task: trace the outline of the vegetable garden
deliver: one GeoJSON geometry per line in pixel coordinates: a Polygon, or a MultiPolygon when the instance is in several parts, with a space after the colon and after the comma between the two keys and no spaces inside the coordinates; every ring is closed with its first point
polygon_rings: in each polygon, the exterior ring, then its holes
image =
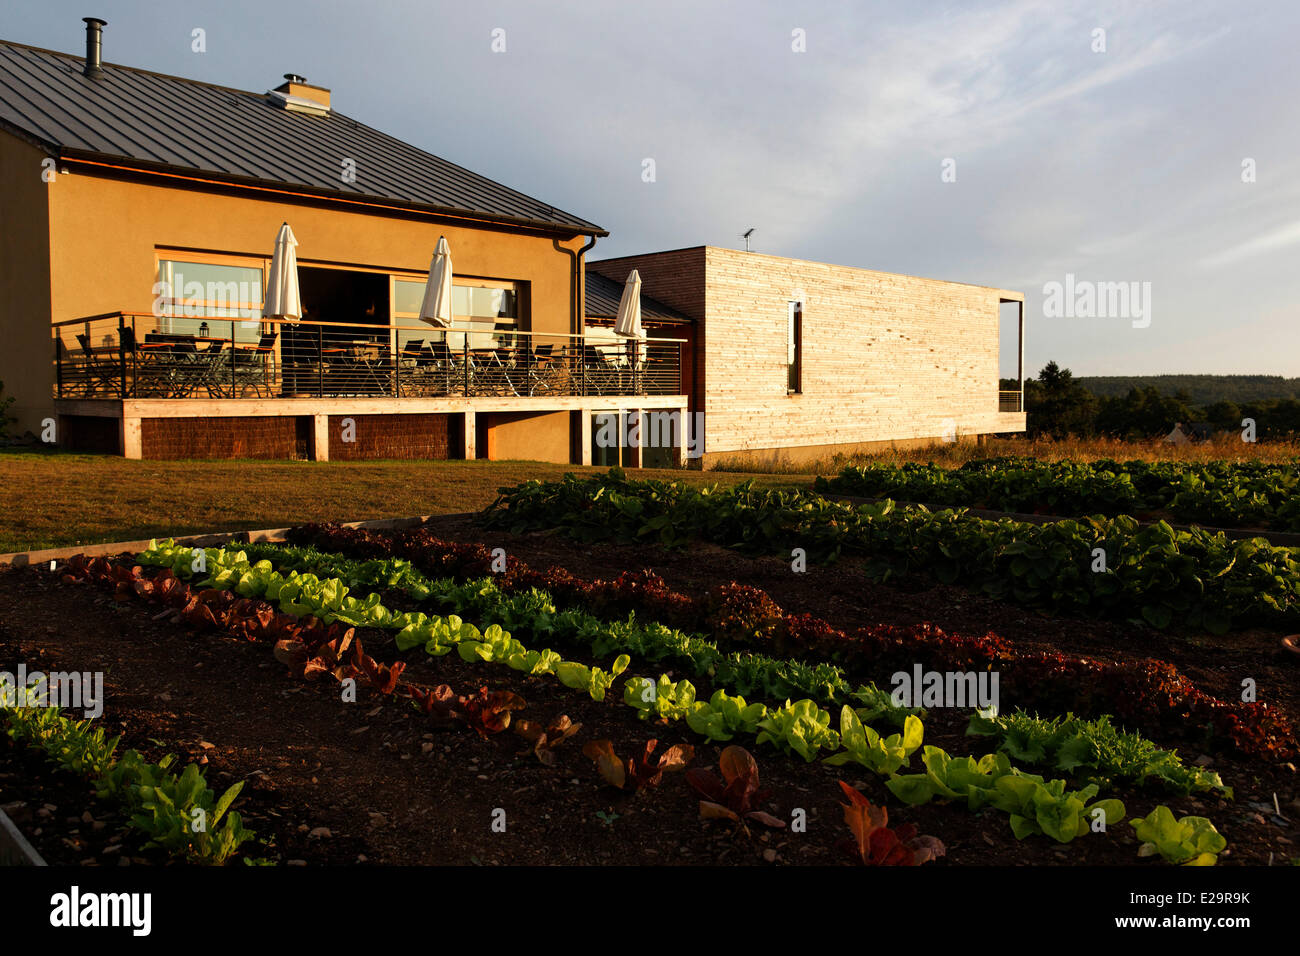
{"type": "Polygon", "coordinates": [[[1274,464],[1258,461],[1228,462],[1126,461],[1056,462],[1009,457],[974,460],[954,469],[911,463],[901,465],[873,464],[845,468],[838,477],[817,479],[813,489],[820,492],[895,499],[941,507],[970,507],[1074,517],[1089,515],[1157,517],[1215,527],[1300,532],[1300,472],[1295,464],[1274,464]]]}
{"type": "MultiPolygon", "coordinates": [[[[287,542],[198,549],[161,540],[139,554],[65,562],[2,576],[0,598],[9,657],[44,644],[12,626],[21,610],[57,605],[52,631],[77,615],[101,630],[80,649],[104,648],[106,632],[147,650],[156,670],[117,656],[125,696],[179,681],[219,709],[218,688],[242,687],[234,717],[267,725],[261,754],[312,733],[340,755],[332,774],[282,761],[270,786],[237,746],[187,746],[183,720],[137,705],[117,738],[67,713],[22,705],[0,712],[10,754],[84,781],[139,863],[454,862],[714,862],[948,866],[1003,862],[1153,866],[1291,862],[1297,800],[1294,668],[1274,638],[1300,628],[1300,552],[1266,543],[1140,523],[1116,504],[1109,515],[1037,525],[879,503],[856,506],[811,493],[705,488],[631,479],[616,469],[600,477],[513,486],[482,514],[387,533],[322,523],[293,529],[287,542]],[[892,685],[910,672],[995,677],[999,706],[981,710],[939,697],[899,702],[892,685]],[[388,817],[406,812],[440,822],[417,840],[388,817]]],[[[1001,461],[972,469],[944,493],[985,503],[1030,502],[1031,488],[1061,487],[1061,500],[1098,504],[1093,484],[1059,465],[1040,471],[1001,461]]],[[[905,468],[889,475],[856,469],[818,487],[857,494],[943,485],[950,477],[905,468]]],[[[1174,479],[1127,470],[1115,481],[1150,502],[1174,479]]],[[[1287,496],[1256,489],[1278,522],[1294,521],[1287,496]]],[[[1253,478],[1275,490],[1287,477],[1261,468],[1253,478]]]]}

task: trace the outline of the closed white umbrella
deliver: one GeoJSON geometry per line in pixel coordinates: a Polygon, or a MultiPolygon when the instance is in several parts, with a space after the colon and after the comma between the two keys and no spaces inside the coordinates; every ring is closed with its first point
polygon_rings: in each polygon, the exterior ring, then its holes
{"type": "Polygon", "coordinates": [[[620,302],[615,325],[615,333],[620,336],[638,338],[644,337],[641,319],[641,278],[634,268],[627,278],[620,302]]]}
{"type": "Polygon", "coordinates": [[[302,312],[296,257],[296,247],[298,243],[287,222],[282,225],[276,240],[264,302],[263,318],[295,321],[301,320],[302,312]]]}
{"type": "Polygon", "coordinates": [[[452,323],[452,264],[449,247],[445,237],[440,237],[432,258],[429,274],[419,314],[421,320],[437,328],[449,329],[452,323]]]}

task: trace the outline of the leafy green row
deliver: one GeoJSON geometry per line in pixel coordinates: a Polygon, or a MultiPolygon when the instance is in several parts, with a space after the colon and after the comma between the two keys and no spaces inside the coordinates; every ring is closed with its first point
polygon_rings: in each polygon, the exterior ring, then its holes
{"type": "MultiPolygon", "coordinates": [[[[832,678],[806,679],[792,694],[788,678],[772,689],[773,680],[747,674],[767,664],[768,658],[735,654],[728,658],[705,641],[663,628],[630,622],[601,623],[585,614],[577,631],[565,631],[566,616],[556,627],[550,596],[538,590],[510,601],[488,581],[477,581],[443,594],[446,583],[431,583],[405,560],[389,558],[359,562],[315,550],[263,545],[247,549],[252,555],[339,575],[348,583],[372,587],[403,588],[414,597],[442,593],[442,602],[488,622],[498,623],[512,632],[533,629],[550,636],[563,631],[570,637],[590,645],[600,657],[620,649],[651,662],[667,658],[666,649],[676,650],[671,659],[693,665],[695,674],[718,676],[718,661],[723,661],[723,685],[748,696],[756,686],[779,700],[821,686],[824,692],[809,693],[819,704],[832,704],[845,693],[844,682],[832,678]]],[[[1060,719],[1032,718],[1020,713],[999,716],[972,714],[969,734],[996,735],[1001,748],[1018,762],[1044,763],[1069,772],[1082,767],[1096,781],[1140,785],[1155,782],[1172,792],[1217,790],[1232,794],[1215,772],[1187,767],[1174,751],[1161,749],[1146,737],[1115,729],[1107,716],[1089,722],[1069,715],[1060,719]]],[[[870,684],[849,695],[863,709],[871,709],[868,722],[883,715],[902,727],[908,714],[921,712],[897,708],[887,694],[870,684]]],[[[677,702],[672,688],[686,686],[694,702],[694,686],[681,681],[659,689],[655,696],[655,715],[665,715],[677,702]]],[[[698,733],[715,717],[682,707],[682,712],[698,733]]],[[[715,694],[712,704],[729,708],[742,697],[730,697],[724,691],[715,694]]],[[[728,708],[723,725],[735,730],[737,719],[728,708]]]]}
{"type": "Polygon", "coordinates": [[[114,759],[120,738],[107,739],[102,728],[93,728],[90,720],[74,721],[62,715],[57,707],[20,707],[0,709],[9,737],[43,751],[48,758],[63,769],[93,779],[98,797],[123,803],[128,813],[130,825],[149,837],[146,847],[157,847],[195,863],[221,865],[255,834],[243,828],[239,812],[227,812],[244,785],[239,781],[218,797],[207,785],[197,764],[188,764],[179,776],[169,770],[175,759],[171,754],[152,764],[133,749],[114,759]]]}
{"type": "MultiPolygon", "coordinates": [[[[887,785],[898,795],[894,782],[913,780],[896,774],[923,740],[923,724],[914,714],[905,719],[903,732],[883,739],[862,722],[872,711],[842,706],[839,733],[829,728],[831,713],[807,699],[770,708],[718,693],[708,702],[694,700],[694,688],[686,681],[674,682],[662,674],[658,680],[635,676],[624,683],[624,701],[644,714],[670,719],[696,718],[688,725],[714,739],[728,739],[737,732],[754,732],[758,743],[768,743],[811,761],[825,748],[836,763],[855,762],[888,778],[887,785]],[[833,753],[844,745],[844,755],[833,753]]],[[[247,596],[269,593],[274,586],[311,609],[327,594],[332,606],[308,611],[319,615],[363,613],[392,627],[401,622],[398,646],[415,647],[423,643],[427,652],[441,656],[455,647],[464,660],[498,661],[533,674],[552,673],[568,686],[586,688],[594,699],[602,699],[615,676],[629,664],[626,656],[619,657],[610,673],[578,664],[566,677],[557,654],[547,651],[530,651],[496,624],[481,632],[456,616],[430,618],[422,614],[395,615],[376,603],[347,597],[347,587],[338,578],[323,582],[315,578],[304,587],[296,571],[286,578],[270,568],[270,560],[250,566],[245,554],[210,550],[205,556],[217,586],[233,587],[247,596]]],[[[1099,810],[1106,825],[1123,819],[1124,806],[1117,800],[1092,801],[1098,789],[1094,783],[1078,791],[1068,791],[1064,780],[1049,781],[1011,767],[1005,755],[989,755],[973,767],[992,761],[991,768],[1000,770],[992,784],[1024,797],[1020,804],[998,795],[980,803],[1011,812],[1013,829],[1019,839],[1039,831],[1065,843],[1089,830],[1081,815],[1099,810]],[[1025,783],[997,783],[1001,777],[1015,777],[1025,783]]],[[[180,566],[174,544],[149,551],[148,564],[180,566]]],[[[901,790],[914,802],[925,802],[933,796],[958,797],[954,789],[925,791],[914,784],[901,790]]],[[[927,759],[953,761],[941,748],[926,747],[927,759]]]]}
{"type": "Polygon", "coordinates": [[[580,540],[644,541],[650,535],[669,547],[697,538],[758,553],[785,553],[798,546],[813,558],[832,559],[845,552],[866,556],[867,573],[880,580],[916,571],[1002,599],[1059,612],[1141,619],[1160,629],[1176,622],[1218,633],[1252,622],[1288,626],[1300,623],[1300,550],[1273,546],[1261,538],[1236,541],[1198,529],[1179,533],[1163,521],[1144,528],[1129,516],[1064,521],[1041,525],[1010,520],[982,520],[960,511],[897,510],[891,501],[854,507],[809,492],[756,489],[750,481],[725,489],[652,481],[631,481],[617,468],[605,475],[548,482],[529,481],[505,490],[482,517],[486,525],[515,532],[557,528],[580,540]]]}
{"type": "MultiPolygon", "coordinates": [[[[332,603],[324,612],[351,623],[398,630],[418,619],[411,617],[382,617],[375,592],[359,604],[348,604],[347,587],[403,589],[413,600],[428,601],[513,633],[525,633],[540,641],[560,640],[589,648],[596,658],[622,653],[651,663],[670,662],[688,668],[692,674],[741,695],[759,694],[774,701],[804,695],[825,704],[859,701],[878,709],[879,715],[899,726],[914,710],[898,706],[873,684],[853,688],[839,667],[826,663],[814,665],[752,653],[724,653],[714,643],[655,622],[641,622],[630,614],[628,620],[607,622],[583,610],[558,611],[550,595],[538,590],[506,595],[488,578],[459,584],[450,578],[431,581],[402,559],[359,562],[302,548],[248,545],[241,550],[245,557],[286,569],[311,569],[300,576],[307,583],[320,581],[316,574],[329,575],[345,587],[329,591],[332,603]]],[[[141,556],[141,562],[171,567],[182,576],[191,572],[192,551],[167,543],[141,556]]],[[[252,564],[248,585],[269,571],[252,564]]],[[[233,578],[233,569],[212,580],[225,587],[233,578]]],[[[213,561],[225,562],[224,553],[210,548],[213,561]]]]}
{"type": "Polygon", "coordinates": [[[1113,515],[1166,511],[1177,520],[1226,527],[1267,527],[1284,531],[1300,531],[1300,473],[1294,464],[1280,465],[1252,462],[1047,461],[1023,457],[977,459],[952,470],[932,464],[907,463],[902,465],[875,463],[847,467],[834,478],[819,477],[812,487],[819,492],[892,498],[938,506],[963,506],[1027,512],[1034,511],[1073,517],[1095,514],[1113,515]]]}
{"type": "MultiPolygon", "coordinates": [[[[489,581],[473,582],[443,593],[446,582],[430,582],[403,559],[355,561],[309,549],[263,545],[246,549],[255,557],[312,568],[317,573],[331,572],[356,586],[404,588],[414,596],[441,595],[442,602],[486,622],[498,623],[514,633],[564,634],[592,647],[598,657],[625,650],[642,660],[657,661],[669,658],[693,666],[694,672],[717,678],[721,661],[721,684],[746,696],[757,687],[778,700],[803,691],[822,704],[844,702],[847,687],[831,668],[812,669],[792,694],[790,680],[783,677],[772,694],[774,679],[763,680],[762,668],[777,663],[759,655],[723,655],[707,642],[669,629],[633,621],[602,623],[585,614],[576,630],[567,627],[574,617],[564,614],[557,623],[551,598],[540,590],[510,600],[489,581]]],[[[1106,716],[1090,722],[1070,716],[1052,719],[1032,718],[1019,712],[1001,717],[974,713],[967,733],[998,736],[1000,748],[1022,763],[1051,765],[1060,770],[1086,769],[1096,781],[1140,785],[1153,781],[1170,791],[1182,793],[1213,789],[1232,794],[1216,772],[1186,767],[1175,752],[1163,750],[1141,735],[1115,729],[1106,716]]],[[[889,695],[871,683],[848,695],[868,722],[883,716],[901,727],[911,711],[895,706],[889,695]]],[[[655,715],[664,716],[677,703],[674,687],[685,686],[693,703],[695,688],[686,681],[660,688],[654,699],[655,715]]],[[[715,717],[681,708],[697,733],[715,717]]],[[[736,699],[721,691],[712,702],[729,708],[736,699]]],[[[731,727],[735,720],[728,709],[724,725],[731,727]]]]}
{"type": "Polygon", "coordinates": [[[207,573],[201,584],[278,604],[280,611],[297,616],[313,615],[327,624],[337,622],[396,631],[396,645],[403,650],[422,645],[432,655],[443,655],[455,648],[464,660],[504,661],[513,668],[533,674],[555,674],[566,686],[586,688],[594,700],[601,700],[614,679],[631,662],[628,654],[620,655],[609,672],[574,662],[566,662],[552,650],[529,651],[495,623],[481,630],[456,615],[430,617],[422,612],[395,613],[382,605],[377,591],[361,599],[350,595],[348,586],[338,577],[324,578],[291,570],[286,575],[275,570],[270,559],[251,564],[246,553],[205,548],[200,559],[198,549],[179,547],[170,541],[159,546],[156,541],[137,558],[141,565],[168,567],[181,578],[207,573]]]}
{"type": "Polygon", "coordinates": [[[1185,794],[1200,791],[1219,790],[1231,798],[1233,790],[1224,784],[1218,773],[1185,765],[1175,751],[1162,750],[1146,738],[1117,730],[1106,716],[1093,720],[1085,720],[1069,714],[1053,718],[1040,718],[1017,711],[1010,714],[996,715],[977,712],[971,717],[967,734],[997,737],[999,750],[1022,763],[1047,765],[1059,770],[1075,773],[1086,772],[1086,776],[1099,783],[1141,785],[1153,779],[1169,790],[1185,794]]]}

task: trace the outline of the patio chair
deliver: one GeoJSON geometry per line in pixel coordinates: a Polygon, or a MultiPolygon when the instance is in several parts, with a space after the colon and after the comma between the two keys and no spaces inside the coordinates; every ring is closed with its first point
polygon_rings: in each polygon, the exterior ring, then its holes
{"type": "Polygon", "coordinates": [[[68,349],[61,336],[55,338],[56,379],[60,388],[60,397],[71,397],[75,398],[90,397],[93,393],[92,384],[88,376],[84,351],[76,355],[68,349]]]}
{"type": "Polygon", "coordinates": [[[471,395],[488,396],[499,396],[509,394],[509,382],[505,367],[496,349],[471,349],[467,359],[469,366],[469,386],[471,395]]]}
{"type": "Polygon", "coordinates": [[[608,358],[603,350],[595,346],[585,345],[582,352],[583,370],[588,394],[603,395],[620,394],[621,373],[617,366],[608,358]]]}
{"type": "Polygon", "coordinates": [[[398,356],[397,363],[397,383],[399,396],[404,395],[420,395],[420,360],[425,348],[424,339],[410,339],[405,342],[398,356]]]}
{"type": "Polygon", "coordinates": [[[115,349],[97,349],[92,346],[87,333],[79,333],[75,336],[84,354],[79,373],[85,383],[87,396],[107,397],[112,396],[121,397],[121,374],[120,353],[115,349]]]}
{"type": "Polygon", "coordinates": [[[230,397],[232,385],[232,376],[230,368],[230,352],[226,350],[224,342],[218,341],[201,348],[196,346],[193,357],[192,380],[192,393],[201,389],[207,392],[208,397],[215,398],[230,397]]]}
{"type": "Polygon", "coordinates": [[[417,358],[415,371],[410,383],[416,394],[426,396],[437,396],[446,395],[453,391],[458,383],[463,381],[463,368],[457,361],[444,340],[424,344],[417,358]]]}
{"type": "Polygon", "coordinates": [[[526,378],[527,395],[548,395],[560,393],[564,372],[562,358],[555,355],[555,345],[541,345],[532,350],[527,363],[526,378]]]}
{"type": "Polygon", "coordinates": [[[390,395],[394,393],[396,363],[390,348],[385,343],[381,343],[377,354],[371,350],[355,356],[358,368],[360,391],[364,394],[390,395]]]}
{"type": "Polygon", "coordinates": [[[192,340],[178,339],[169,343],[166,353],[170,366],[172,388],[170,397],[186,398],[192,396],[197,389],[206,385],[210,370],[209,365],[192,340]]]}
{"type": "Polygon", "coordinates": [[[129,378],[128,387],[133,397],[172,397],[173,385],[172,362],[165,348],[144,348],[137,345],[134,329],[129,326],[119,328],[119,349],[126,358],[126,365],[129,378]]]}
{"type": "Polygon", "coordinates": [[[272,332],[262,335],[257,346],[249,348],[235,348],[232,343],[231,359],[234,364],[233,375],[233,387],[234,397],[243,397],[251,390],[259,397],[265,397],[265,392],[270,390],[274,364],[274,348],[278,333],[272,332]]]}

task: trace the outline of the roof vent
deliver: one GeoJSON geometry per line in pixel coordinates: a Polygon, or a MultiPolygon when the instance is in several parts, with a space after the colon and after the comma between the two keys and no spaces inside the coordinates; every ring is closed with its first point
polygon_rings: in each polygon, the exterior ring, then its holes
{"type": "Polygon", "coordinates": [[[296,74],[284,74],[285,82],[275,89],[268,92],[268,101],[287,110],[319,115],[327,115],[330,111],[330,91],[324,88],[308,84],[305,78],[296,74]]]}
{"type": "Polygon", "coordinates": [[[85,76],[95,78],[103,75],[102,64],[102,28],[107,25],[107,21],[93,17],[87,17],[82,19],[86,26],[86,53],[83,71],[85,76]]]}

